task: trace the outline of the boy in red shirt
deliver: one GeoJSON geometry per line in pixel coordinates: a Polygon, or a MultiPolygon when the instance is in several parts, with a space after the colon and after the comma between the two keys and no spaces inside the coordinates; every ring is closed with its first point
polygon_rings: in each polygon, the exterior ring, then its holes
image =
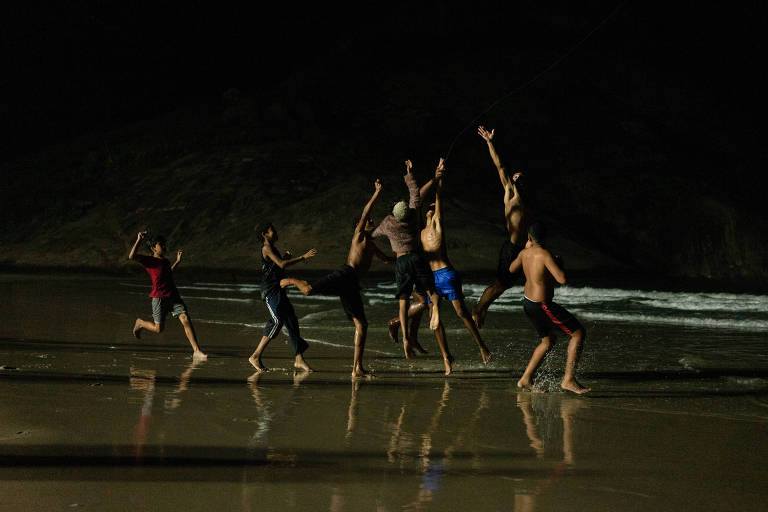
{"type": "Polygon", "coordinates": [[[140,242],[144,239],[146,232],[139,232],[127,259],[136,261],[141,264],[150,275],[153,287],[149,296],[152,298],[152,311],[154,323],[137,318],[132,332],[136,338],[140,338],[142,328],[157,333],[164,331],[164,319],[169,312],[180,320],[189,341],[193,349],[193,358],[197,360],[207,360],[207,355],[201,351],[198,345],[194,329],[187,312],[186,306],[181,298],[173,280],[172,271],[180,263],[182,251],[178,250],[176,261],[172,264],[163,256],[166,250],[165,239],[161,236],[154,239],[151,246],[152,256],[136,254],[136,250],[140,242]]]}

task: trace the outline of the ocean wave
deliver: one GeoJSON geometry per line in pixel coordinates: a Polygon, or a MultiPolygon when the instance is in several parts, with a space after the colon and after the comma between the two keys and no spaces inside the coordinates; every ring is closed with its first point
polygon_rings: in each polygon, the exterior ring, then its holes
{"type": "Polygon", "coordinates": [[[228,321],[207,319],[195,318],[194,323],[202,323],[220,325],[228,325],[241,327],[252,328],[263,328],[265,324],[263,322],[258,324],[253,324],[249,323],[228,321]]]}
{"type": "Polygon", "coordinates": [[[743,330],[768,330],[768,320],[740,319],[727,319],[701,318],[630,313],[602,313],[573,310],[578,318],[586,318],[591,320],[625,322],[649,324],[672,325],[707,328],[743,330]]]}
{"type": "Polygon", "coordinates": [[[210,300],[213,301],[236,302],[252,303],[254,299],[248,298],[243,298],[221,297],[194,296],[185,295],[184,299],[210,300]]]}

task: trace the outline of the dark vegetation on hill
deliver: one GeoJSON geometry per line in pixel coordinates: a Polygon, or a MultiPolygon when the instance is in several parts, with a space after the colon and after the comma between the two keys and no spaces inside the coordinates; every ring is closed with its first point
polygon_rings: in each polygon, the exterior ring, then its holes
{"type": "MultiPolygon", "coordinates": [[[[664,14],[630,3],[564,60],[557,60],[612,10],[614,3],[595,4],[586,13],[546,11],[534,6],[505,7],[495,13],[434,2],[418,7],[398,5],[350,26],[328,21],[330,36],[311,22],[311,16],[293,23],[315,32],[268,57],[253,56],[259,46],[233,48],[219,42],[223,63],[206,65],[219,81],[207,75],[173,102],[169,74],[158,78],[156,93],[128,94],[151,83],[134,83],[93,96],[121,113],[106,116],[88,111],[58,139],[56,127],[77,116],[52,115],[37,144],[24,115],[66,105],[46,96],[34,101],[29,94],[4,110],[18,125],[18,147],[4,147],[0,265],[121,269],[137,231],[147,226],[169,237],[171,248],[184,247],[186,267],[255,271],[260,240],[253,227],[270,219],[280,228],[281,246],[297,252],[316,245],[315,268],[333,268],[345,260],[353,218],[370,196],[373,179],[381,177],[386,189],[373,215],[380,220],[405,190],[401,178],[404,158],[412,159],[419,179],[426,179],[462,128],[449,157],[445,194],[450,256],[458,268],[468,271],[492,270],[504,232],[501,188],[483,141],[475,134],[477,123],[496,128],[496,147],[510,169],[525,171],[532,181],[536,211],[551,225],[553,248],[565,257],[569,269],[588,275],[630,274],[714,279],[768,285],[768,217],[763,206],[766,155],[758,112],[762,83],[753,79],[751,28],[759,23],[746,9],[725,16],[690,5],[664,14]],[[516,89],[555,61],[557,65],[528,86],[516,89]],[[730,36],[719,40],[706,35],[715,26],[730,36]],[[147,98],[164,105],[146,113],[147,98]],[[501,97],[499,104],[470,124],[478,114],[501,97]],[[242,67],[265,66],[246,74],[242,67]],[[124,92],[124,104],[113,98],[124,92]]],[[[94,71],[71,72],[70,83],[86,80],[94,71]]],[[[175,74],[193,81],[186,67],[175,74]]],[[[117,33],[125,37],[129,29],[118,24],[117,33]]],[[[166,50],[179,60],[181,49],[166,50]]]]}

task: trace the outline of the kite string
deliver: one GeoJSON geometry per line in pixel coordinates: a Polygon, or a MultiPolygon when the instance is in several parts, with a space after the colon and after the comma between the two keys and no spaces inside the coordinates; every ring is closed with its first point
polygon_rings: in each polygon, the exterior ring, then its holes
{"type": "Polygon", "coordinates": [[[531,85],[544,75],[553,69],[574,52],[596,32],[618,13],[628,0],[625,0],[619,4],[599,23],[580,40],[568,50],[557,58],[549,65],[530,79],[499,97],[484,110],[470,121],[453,139],[445,156],[445,160],[447,160],[457,140],[472,126],[482,117],[511,95],[520,91],[531,85]]]}

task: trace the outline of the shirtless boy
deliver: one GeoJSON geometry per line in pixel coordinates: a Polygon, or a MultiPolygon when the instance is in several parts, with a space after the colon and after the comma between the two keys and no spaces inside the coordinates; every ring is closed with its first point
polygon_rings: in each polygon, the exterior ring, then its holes
{"type": "Polygon", "coordinates": [[[374,255],[389,264],[396,260],[384,254],[370,238],[374,225],[370,215],[372,208],[382,189],[382,183],[377,179],[375,183],[375,191],[363,210],[360,218],[355,220],[354,231],[346,263],[339,269],[323,277],[311,284],[303,280],[292,278],[283,278],[280,283],[281,287],[294,285],[305,295],[339,295],[344,311],[355,325],[353,366],[352,377],[363,377],[369,375],[363,366],[363,352],[365,344],[368,324],[366,319],[361,295],[359,282],[369,270],[374,255]]]}
{"type": "Polygon", "coordinates": [[[527,219],[530,215],[520,191],[524,185],[523,174],[518,172],[510,176],[502,164],[493,144],[494,130],[488,131],[481,125],[477,132],[487,143],[491,158],[498,171],[499,177],[504,190],[504,211],[506,227],[509,236],[504,242],[500,250],[495,281],[485,289],[478,302],[473,309],[472,316],[479,328],[483,327],[488,308],[502,293],[512,286],[515,277],[509,270],[510,263],[514,260],[525,245],[527,219]]]}
{"type": "MultiPolygon", "coordinates": [[[[482,360],[486,364],[490,361],[491,355],[480,336],[479,332],[465,304],[460,276],[453,267],[448,257],[446,244],[441,202],[443,181],[442,177],[436,181],[435,202],[427,209],[425,226],[419,235],[424,254],[433,273],[437,294],[441,297],[447,298],[452,304],[457,315],[462,321],[478,346],[482,360]]],[[[444,326],[441,321],[435,334],[443,356],[446,376],[451,373],[453,360],[448,349],[444,326]]],[[[444,175],[444,161],[441,157],[438,167],[439,174],[444,175]]]]}
{"type": "Polygon", "coordinates": [[[181,322],[193,351],[193,359],[200,360],[207,360],[207,355],[200,350],[194,329],[185,304],[181,298],[173,279],[172,273],[181,261],[182,251],[178,250],[176,261],[172,264],[164,257],[166,246],[165,239],[161,236],[156,237],[149,243],[153,256],[136,254],[137,246],[146,237],[146,232],[140,232],[128,256],[129,260],[136,261],[142,265],[151,277],[153,287],[151,291],[153,323],[137,318],[134,325],[133,333],[136,338],[140,338],[142,329],[157,333],[161,333],[164,329],[164,321],[169,312],[181,322]]]}
{"type": "MultiPolygon", "coordinates": [[[[409,190],[409,202],[401,201],[394,205],[392,214],[385,217],[380,224],[371,234],[373,238],[386,235],[389,239],[393,251],[397,257],[395,264],[395,277],[397,288],[396,297],[399,301],[399,316],[401,323],[404,353],[406,358],[414,357],[413,347],[409,340],[407,330],[407,319],[410,302],[410,296],[414,288],[430,297],[432,305],[431,311],[430,328],[435,330],[439,323],[438,297],[435,292],[434,279],[428,265],[418,249],[419,210],[423,193],[420,190],[412,173],[412,162],[406,159],[406,172],[404,180],[409,190]]],[[[421,188],[429,188],[437,177],[437,175],[421,188]]]]}
{"type": "Polygon", "coordinates": [[[312,371],[302,356],[309,344],[300,336],[298,320],[293,307],[285,291],[280,287],[280,282],[284,275],[284,268],[306,260],[317,254],[316,248],[311,249],[299,257],[292,257],[289,252],[281,254],[275,245],[278,240],[278,233],[272,223],[265,223],[260,232],[263,242],[261,250],[263,281],[262,286],[262,298],[265,302],[270,315],[264,329],[263,335],[256,349],[249,359],[252,366],[260,373],[267,370],[261,359],[262,354],[269,342],[280,334],[281,329],[284,324],[288,332],[292,350],[295,356],[294,367],[307,372],[312,371]]]}
{"type": "Polygon", "coordinates": [[[543,247],[546,237],[546,232],[543,224],[536,222],[529,227],[527,245],[510,265],[509,272],[516,272],[522,268],[526,279],[524,287],[523,309],[529,320],[537,331],[541,341],[534,351],[523,375],[516,385],[520,388],[530,390],[534,373],[553,344],[552,330],[559,330],[570,336],[564,377],[561,383],[561,389],[579,394],[585,393],[591,390],[582,386],[575,378],[575,371],[586,335],[586,331],[579,321],[564,308],[553,301],[554,291],[553,279],[562,285],[566,284],[565,274],[555,261],[550,252],[543,247]]]}

